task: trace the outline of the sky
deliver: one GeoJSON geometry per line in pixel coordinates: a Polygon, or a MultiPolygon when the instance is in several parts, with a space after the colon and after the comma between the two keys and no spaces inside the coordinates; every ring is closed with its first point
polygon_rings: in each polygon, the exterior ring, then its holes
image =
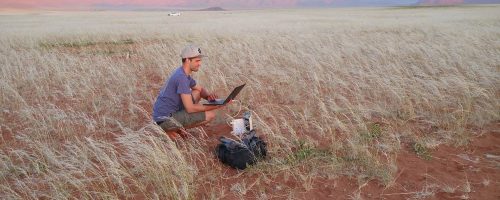
{"type": "Polygon", "coordinates": [[[347,6],[386,6],[413,5],[421,3],[428,4],[441,4],[466,3],[500,3],[500,0],[0,0],[0,8],[67,8],[118,7],[128,6],[129,7],[175,7],[180,8],[184,7],[195,8],[201,8],[218,6],[225,8],[283,8],[306,7],[324,7],[347,6]]]}

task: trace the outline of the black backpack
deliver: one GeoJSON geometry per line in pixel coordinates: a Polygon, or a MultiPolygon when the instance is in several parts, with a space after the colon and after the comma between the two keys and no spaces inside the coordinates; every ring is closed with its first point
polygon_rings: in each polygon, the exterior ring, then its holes
{"type": "Polygon", "coordinates": [[[241,169],[245,169],[249,165],[255,164],[258,160],[266,157],[267,153],[266,143],[259,137],[256,136],[255,129],[243,135],[241,142],[233,140],[229,138],[223,137],[219,138],[220,143],[216,148],[215,152],[218,158],[221,162],[234,168],[241,169]]]}

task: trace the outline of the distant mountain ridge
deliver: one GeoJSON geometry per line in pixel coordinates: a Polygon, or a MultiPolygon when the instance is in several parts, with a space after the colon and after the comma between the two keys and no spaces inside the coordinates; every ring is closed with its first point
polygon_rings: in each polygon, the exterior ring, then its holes
{"type": "Polygon", "coordinates": [[[196,10],[197,11],[225,11],[227,10],[220,7],[210,7],[208,8],[196,10]]]}
{"type": "Polygon", "coordinates": [[[416,4],[421,5],[445,5],[464,4],[491,4],[500,3],[500,0],[421,0],[416,4]]]}
{"type": "Polygon", "coordinates": [[[421,0],[419,3],[419,5],[444,5],[459,4],[463,4],[464,2],[464,0],[421,0]]]}

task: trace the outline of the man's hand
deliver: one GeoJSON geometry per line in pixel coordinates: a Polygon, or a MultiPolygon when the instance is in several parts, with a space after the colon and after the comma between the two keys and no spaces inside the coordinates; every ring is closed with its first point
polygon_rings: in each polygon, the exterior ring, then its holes
{"type": "Polygon", "coordinates": [[[212,94],[208,95],[206,99],[209,101],[213,101],[217,99],[219,97],[215,94],[212,94]]]}
{"type": "Polygon", "coordinates": [[[218,98],[218,96],[213,93],[211,94],[205,89],[200,86],[197,85],[198,88],[195,89],[199,89],[201,98],[207,99],[208,101],[212,101],[218,98]]]}

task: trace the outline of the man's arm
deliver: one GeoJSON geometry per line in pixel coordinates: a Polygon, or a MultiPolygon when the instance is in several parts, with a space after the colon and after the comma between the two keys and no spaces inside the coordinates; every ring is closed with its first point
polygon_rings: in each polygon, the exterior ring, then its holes
{"type": "Polygon", "coordinates": [[[208,93],[203,87],[198,84],[195,85],[195,86],[190,89],[198,91],[200,92],[200,97],[206,99],[208,97],[208,93]]]}
{"type": "Polygon", "coordinates": [[[214,94],[211,94],[205,89],[199,85],[198,84],[196,85],[190,89],[195,90],[196,90],[200,92],[200,97],[204,99],[210,100],[214,100],[218,98],[218,96],[214,94]]]}
{"type": "Polygon", "coordinates": [[[191,113],[208,111],[217,109],[223,106],[207,106],[200,104],[194,104],[192,98],[193,97],[189,94],[180,94],[181,98],[182,101],[185,108],[186,112],[191,113]]]}

